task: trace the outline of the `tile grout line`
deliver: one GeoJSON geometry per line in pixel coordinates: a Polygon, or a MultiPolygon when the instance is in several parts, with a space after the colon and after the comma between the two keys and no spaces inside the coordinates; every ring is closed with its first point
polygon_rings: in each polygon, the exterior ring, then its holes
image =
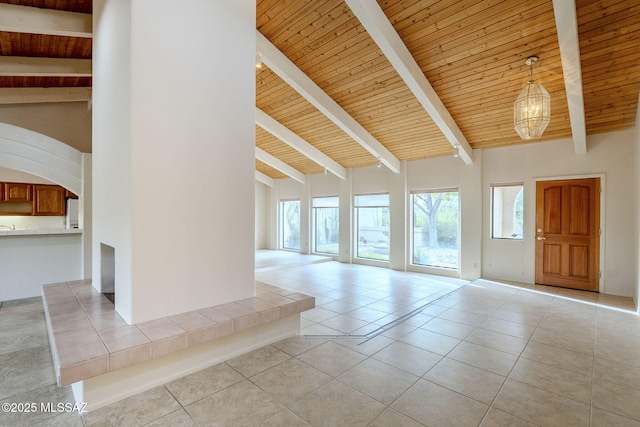
{"type": "Polygon", "coordinates": [[[366,334],[318,334],[300,335],[301,337],[310,338],[324,338],[329,339],[352,338],[362,338],[365,340],[357,345],[363,344],[367,342],[403,322],[413,317],[421,312],[426,308],[451,295],[465,288],[480,279],[475,279],[445,294],[440,296],[434,300],[426,303],[419,307],[414,309],[398,318],[391,321],[386,324],[381,326],[366,334]]]}
{"type": "MultiPolygon", "coordinates": [[[[526,344],[518,355],[513,365],[507,374],[502,384],[496,393],[491,402],[488,406],[487,410],[481,421],[480,426],[484,422],[490,411],[494,406],[496,400],[499,395],[503,389],[513,370],[518,362],[521,358],[524,350],[531,341],[531,339],[544,315],[547,311],[548,305],[546,305],[544,309],[544,313],[537,322],[535,328],[527,340],[526,344]]],[[[531,422],[520,417],[507,411],[502,411],[518,419],[522,420],[526,422],[531,422]]],[[[520,291],[513,294],[501,307],[517,295],[520,291]]],[[[501,410],[496,408],[495,408],[497,410],[501,410]]]]}

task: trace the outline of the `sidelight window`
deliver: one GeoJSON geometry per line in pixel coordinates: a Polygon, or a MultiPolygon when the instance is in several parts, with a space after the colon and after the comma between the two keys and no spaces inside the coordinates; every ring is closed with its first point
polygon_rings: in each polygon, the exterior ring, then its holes
{"type": "Polygon", "coordinates": [[[523,186],[520,182],[516,184],[492,184],[491,189],[492,208],[491,215],[491,237],[494,239],[504,239],[523,240],[523,186]]]}

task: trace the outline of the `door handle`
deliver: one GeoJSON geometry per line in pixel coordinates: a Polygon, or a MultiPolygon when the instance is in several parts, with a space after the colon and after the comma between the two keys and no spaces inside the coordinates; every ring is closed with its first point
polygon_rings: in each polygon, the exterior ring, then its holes
{"type": "Polygon", "coordinates": [[[536,239],[540,241],[545,240],[546,240],[546,237],[542,236],[537,236],[536,239]]]}

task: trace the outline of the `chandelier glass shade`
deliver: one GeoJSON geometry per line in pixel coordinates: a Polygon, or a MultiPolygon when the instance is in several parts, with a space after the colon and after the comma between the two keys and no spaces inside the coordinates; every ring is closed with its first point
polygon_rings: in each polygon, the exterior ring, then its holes
{"type": "Polygon", "coordinates": [[[531,67],[531,77],[526,86],[519,95],[514,104],[514,127],[519,136],[525,140],[540,138],[550,121],[550,95],[541,84],[534,82],[532,75],[532,65],[537,59],[535,56],[527,59],[526,64],[531,67]]]}

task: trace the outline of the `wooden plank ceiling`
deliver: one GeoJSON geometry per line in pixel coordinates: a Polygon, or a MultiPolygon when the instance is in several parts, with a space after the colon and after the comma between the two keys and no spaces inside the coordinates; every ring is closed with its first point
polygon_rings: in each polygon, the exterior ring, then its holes
{"type": "MultiPolygon", "coordinates": [[[[529,78],[529,69],[523,62],[534,54],[541,59],[534,65],[534,78],[549,91],[552,101],[552,120],[540,141],[571,137],[571,126],[552,0],[379,0],[378,4],[472,148],[483,149],[524,143],[513,130],[513,102],[529,78]]],[[[300,1],[258,0],[256,29],[400,161],[451,155],[453,148],[344,0],[300,1]]],[[[640,88],[640,4],[635,0],[576,0],[586,130],[588,135],[631,128],[634,124],[640,88]]],[[[256,106],[346,169],[376,165],[379,161],[268,67],[256,69],[256,106]]],[[[0,31],[0,56],[14,56],[91,59],[91,39],[0,31]]],[[[256,146],[306,174],[322,173],[324,168],[261,128],[256,126],[256,146]]],[[[28,77],[0,76],[0,87],[87,87],[91,85],[90,77],[28,77]]],[[[91,0],[0,0],[4,3],[85,13],[92,13],[91,0]]],[[[286,175],[258,160],[255,169],[277,180],[286,175]]]]}

